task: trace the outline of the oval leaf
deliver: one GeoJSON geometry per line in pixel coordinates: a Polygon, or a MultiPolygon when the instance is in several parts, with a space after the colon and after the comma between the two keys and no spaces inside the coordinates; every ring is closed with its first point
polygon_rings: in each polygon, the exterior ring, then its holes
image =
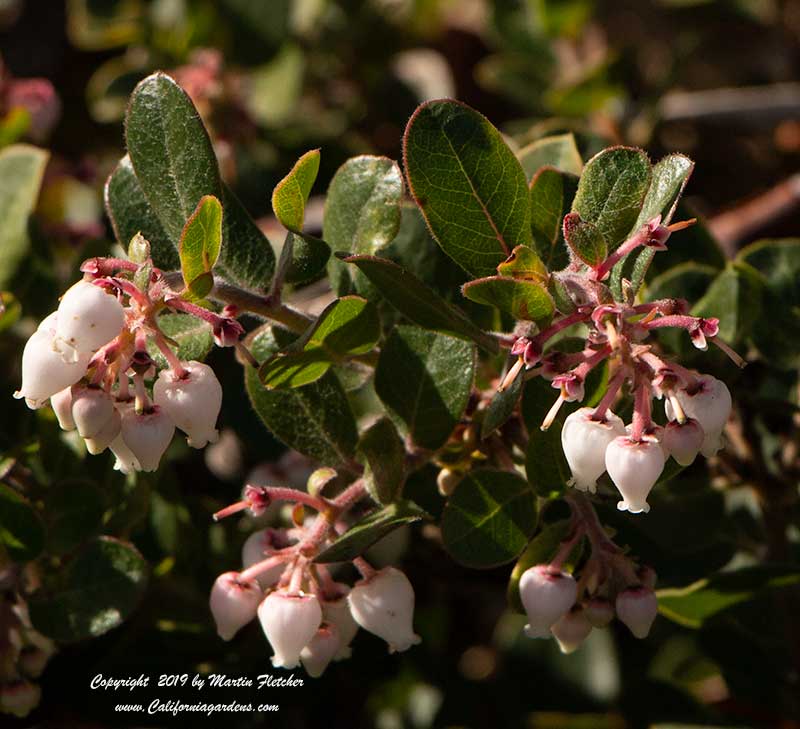
{"type": "Polygon", "coordinates": [[[531,244],[530,215],[526,178],[522,167],[497,130],[485,117],[464,104],[451,100],[436,100],[421,105],[409,121],[404,137],[404,158],[411,194],[421,209],[434,236],[444,251],[472,276],[490,276],[516,246],[531,244]]]}
{"type": "Polygon", "coordinates": [[[531,182],[529,195],[531,214],[531,227],[534,247],[548,269],[552,271],[564,269],[569,263],[568,250],[564,242],[562,222],[564,217],[570,209],[578,186],[578,178],[573,175],[562,172],[552,167],[543,167],[534,176],[531,182]]]}
{"type": "Polygon", "coordinates": [[[529,180],[544,166],[550,166],[564,172],[580,176],[583,165],[583,162],[575,140],[574,133],[561,134],[538,139],[523,148],[516,154],[529,180]]]}
{"type": "Polygon", "coordinates": [[[522,245],[514,248],[509,258],[496,268],[499,275],[508,277],[542,282],[546,282],[548,277],[548,271],[538,254],[531,248],[522,245]]]}
{"type": "Polygon", "coordinates": [[[537,527],[537,506],[536,497],[528,483],[518,475],[509,472],[486,469],[480,469],[466,474],[445,506],[442,518],[442,536],[445,548],[455,561],[472,568],[490,568],[510,562],[522,552],[537,527]]]}
{"type": "Polygon", "coordinates": [[[320,158],[320,150],[316,149],[305,153],[300,157],[286,177],[281,180],[273,191],[271,203],[275,215],[282,225],[291,231],[300,232],[303,226],[306,204],[319,170],[320,158]]]}
{"type": "Polygon", "coordinates": [[[213,277],[208,276],[218,259],[222,240],[222,224],[223,214],[222,207],[218,199],[212,195],[207,195],[200,200],[195,210],[186,222],[180,238],[179,253],[184,282],[194,295],[201,298],[209,293],[213,284],[213,277]]]}
{"type": "Polygon", "coordinates": [[[553,299],[542,284],[534,281],[507,278],[498,276],[492,276],[468,282],[462,288],[462,292],[465,297],[475,302],[492,306],[512,315],[516,319],[536,322],[540,326],[546,326],[551,319],[555,309],[553,299]]]}
{"type": "Polygon", "coordinates": [[[400,493],[405,475],[405,447],[393,423],[387,417],[382,417],[370,426],[362,435],[358,445],[358,450],[366,461],[364,477],[370,495],[377,503],[385,505],[393,502],[400,493]]]}
{"type": "MultiPolygon", "coordinates": [[[[213,333],[210,325],[189,314],[177,313],[161,314],[158,318],[158,325],[162,332],[178,346],[170,345],[181,361],[203,361],[213,346],[213,333]]],[[[169,366],[163,355],[154,343],[148,340],[148,352],[159,368],[165,368],[169,366]]]]}
{"type": "Polygon", "coordinates": [[[590,222],[583,221],[578,213],[570,213],[564,217],[563,226],[563,233],[565,241],[574,255],[581,261],[593,269],[597,267],[607,258],[608,250],[606,242],[598,228],[590,222]]]}

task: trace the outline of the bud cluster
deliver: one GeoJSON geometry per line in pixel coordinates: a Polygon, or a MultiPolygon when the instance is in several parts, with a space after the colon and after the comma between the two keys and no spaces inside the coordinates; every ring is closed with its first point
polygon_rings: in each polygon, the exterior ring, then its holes
{"type": "MultiPolygon", "coordinates": [[[[331,662],[351,657],[350,644],[360,627],[383,639],[391,652],[402,652],[421,641],[413,631],[414,590],[406,575],[395,567],[375,569],[359,556],[351,561],[362,576],[352,587],[334,580],[326,564],[313,563],[314,557],[329,544],[332,538],[346,530],[347,526],[340,517],[366,493],[363,483],[359,479],[333,500],[317,494],[283,487],[246,487],[243,500],[216,513],[216,519],[247,509],[255,516],[262,515],[273,501],[281,500],[298,503],[292,513],[293,525],[289,528],[267,528],[251,534],[242,547],[242,571],[224,573],[217,578],[211,590],[210,607],[220,638],[230,640],[243,627],[257,618],[273,650],[272,661],[274,667],[294,668],[301,664],[310,676],[319,677],[331,662]],[[314,518],[304,518],[304,509],[299,506],[314,508],[319,514],[314,518]]],[[[331,481],[331,469],[322,469],[310,477],[309,485],[319,482],[318,473],[325,476],[322,488],[331,481]]]]}
{"type": "Polygon", "coordinates": [[[78,432],[90,454],[98,454],[109,448],[117,458],[115,467],[123,472],[156,470],[177,428],[184,432],[191,447],[200,448],[219,439],[215,425],[222,403],[222,389],[212,369],[201,362],[180,360],[173,348],[176,344],[161,331],[156,317],[163,309],[184,312],[210,324],[217,344],[241,346],[238,341],[243,328],[233,319],[219,315],[185,300],[167,287],[163,276],[148,260],[140,266],[128,260],[92,259],[83,264],[84,278],[64,293],[57,310],[44,319],[25,345],[22,361],[22,385],[14,397],[23,398],[32,410],[50,403],[63,430],[78,432]],[[148,351],[160,351],[169,366],[158,371],[156,361],[148,351]]]}

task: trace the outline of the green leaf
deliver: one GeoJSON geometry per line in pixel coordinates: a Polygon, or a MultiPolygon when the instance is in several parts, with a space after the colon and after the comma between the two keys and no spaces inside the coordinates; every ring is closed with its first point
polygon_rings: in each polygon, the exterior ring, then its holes
{"type": "MultiPolygon", "coordinates": [[[[158,316],[158,325],[162,332],[178,346],[171,346],[181,361],[203,361],[213,346],[213,333],[210,325],[189,314],[177,313],[169,313],[158,316]]],[[[148,341],[148,352],[159,368],[165,368],[169,366],[163,355],[153,342],[148,341]]]]}
{"type": "Polygon", "coordinates": [[[569,536],[571,524],[569,519],[563,519],[547,525],[532,539],[525,550],[519,558],[511,573],[507,590],[507,600],[512,609],[521,613],[525,612],[519,593],[519,583],[524,572],[535,565],[549,563],[555,556],[562,541],[569,536]]]}
{"type": "Polygon", "coordinates": [[[474,346],[456,338],[410,326],[396,326],[383,346],[375,374],[375,390],[382,401],[405,425],[413,441],[421,447],[435,450],[444,444],[460,420],[465,410],[474,379],[476,364],[476,354],[474,346]]]}
{"type": "Polygon", "coordinates": [[[319,170],[320,158],[320,149],[314,149],[304,154],[300,157],[286,177],[281,180],[275,188],[272,195],[272,207],[276,217],[284,227],[294,232],[301,232],[303,227],[306,204],[319,170]]]}
{"type": "Polygon", "coordinates": [[[355,254],[373,254],[390,243],[397,233],[400,223],[400,204],[403,192],[402,174],[396,162],[387,158],[364,155],[350,159],[340,167],[330,184],[325,203],[323,230],[323,237],[335,252],[344,251],[355,254]]]}
{"type": "Polygon", "coordinates": [[[765,590],[795,585],[800,581],[800,569],[795,565],[770,564],[747,567],[733,571],[721,572],[682,588],[666,588],[657,591],[659,610],[663,615],[681,625],[691,628],[700,628],[704,622],[717,613],[734,605],[754,599],[765,590]]]}
{"type": "Polygon", "coordinates": [[[528,483],[518,475],[505,471],[478,469],[466,474],[445,506],[442,518],[442,537],[445,548],[455,561],[470,568],[490,568],[510,562],[522,552],[537,527],[537,498],[528,483]]]}
{"type": "Polygon", "coordinates": [[[320,563],[342,562],[349,561],[360,555],[376,542],[399,527],[430,518],[428,514],[411,501],[402,500],[384,507],[359,521],[313,560],[320,563]]]}
{"type": "Polygon", "coordinates": [[[0,152],[0,218],[3,222],[0,232],[0,288],[8,283],[16,271],[18,265],[25,257],[30,246],[28,231],[28,220],[36,204],[44,171],[49,155],[46,151],[24,144],[7,147],[0,152]]]}
{"type": "Polygon", "coordinates": [[[725,270],[716,277],[701,300],[696,303],[691,312],[694,316],[719,318],[719,336],[728,343],[733,344],[739,342],[750,333],[753,324],[759,317],[761,308],[763,283],[758,277],[756,272],[746,264],[736,263],[729,263],[725,270]]]}
{"type": "Polygon", "coordinates": [[[284,248],[288,243],[290,247],[287,252],[291,255],[284,280],[288,283],[295,284],[305,283],[317,277],[324,269],[330,258],[331,250],[325,241],[307,234],[300,234],[289,231],[284,248]]]}
{"type": "Polygon", "coordinates": [[[411,194],[421,209],[434,236],[444,251],[472,276],[490,276],[517,245],[531,245],[531,238],[527,183],[522,167],[497,130],[485,117],[464,104],[451,100],[438,100],[422,104],[409,121],[404,138],[404,158],[411,194]]]}
{"type": "Polygon", "coordinates": [[[274,255],[269,244],[233,193],[221,183],[216,158],[209,136],[191,100],[172,78],[162,73],[156,73],[141,81],[132,94],[126,120],[126,138],[131,164],[146,199],[174,246],[178,246],[185,223],[203,196],[212,195],[221,200],[224,208],[223,241],[219,264],[222,275],[244,286],[264,286],[269,282],[274,266],[274,255]]]}
{"type": "Polygon", "coordinates": [[[33,625],[38,631],[55,640],[69,642],[100,636],[118,626],[130,616],[144,595],[148,579],[148,565],[141,555],[131,544],[104,536],[93,540],[55,576],[54,584],[47,584],[29,600],[30,615],[33,625]]]}
{"type": "MultiPolygon", "coordinates": [[[[350,463],[355,451],[358,435],[353,414],[342,386],[333,372],[328,372],[316,382],[303,387],[287,390],[270,390],[264,387],[259,378],[257,370],[247,366],[245,373],[246,388],[253,407],[268,429],[281,441],[298,451],[331,467],[350,463]]],[[[272,327],[264,327],[250,342],[250,350],[259,362],[264,362],[281,348],[272,327]]],[[[283,338],[290,335],[279,328],[277,332],[283,338]]]]}
{"type": "Polygon", "coordinates": [[[327,307],[305,334],[282,353],[277,354],[265,362],[259,369],[259,375],[267,388],[298,387],[318,380],[333,364],[351,356],[367,353],[374,348],[380,338],[380,323],[376,307],[361,297],[349,296],[335,300],[327,307]]]}
{"type": "Polygon", "coordinates": [[[599,229],[592,223],[582,220],[579,214],[570,212],[564,219],[563,226],[564,237],[568,246],[577,258],[592,268],[597,268],[606,258],[608,254],[607,244],[599,229]]]}
{"type": "Polygon", "coordinates": [[[106,210],[111,222],[116,238],[130,256],[129,244],[139,232],[150,244],[152,258],[155,265],[163,270],[175,270],[181,266],[177,248],[167,234],[144,194],[131,164],[129,156],[125,155],[120,161],[107,180],[104,193],[106,210]]]}
{"type": "Polygon", "coordinates": [[[768,288],[788,307],[800,307],[800,288],[797,283],[800,278],[800,238],[765,240],[756,242],[747,246],[740,251],[736,260],[749,265],[763,277],[768,288]]]}
{"type": "Polygon", "coordinates": [[[519,160],[529,180],[531,180],[542,167],[549,166],[567,173],[580,175],[583,167],[583,162],[572,132],[543,138],[535,141],[522,148],[517,154],[519,160]]]}
{"type": "Polygon", "coordinates": [[[201,298],[207,296],[213,286],[213,278],[210,274],[219,257],[222,239],[222,224],[223,214],[222,207],[218,199],[211,194],[201,198],[195,210],[186,222],[181,235],[179,247],[182,274],[185,284],[196,297],[201,298]]]}
{"type": "Polygon", "coordinates": [[[609,250],[613,250],[626,239],[639,215],[652,178],[652,169],[646,154],[641,149],[620,146],[607,149],[594,156],[585,166],[572,207],[573,211],[579,213],[583,220],[594,224],[599,230],[608,245],[609,250]]]}
{"type": "Polygon", "coordinates": [[[378,503],[384,505],[389,504],[396,500],[402,487],[405,476],[405,447],[393,423],[385,416],[376,421],[362,434],[358,446],[358,452],[366,459],[364,477],[370,496],[378,503]]]}
{"type": "Polygon", "coordinates": [[[531,228],[534,248],[549,270],[561,270],[569,264],[568,251],[564,242],[562,222],[564,217],[570,210],[578,185],[578,178],[573,175],[561,172],[551,167],[542,167],[531,180],[529,196],[531,212],[531,228]]]}
{"type": "Polygon", "coordinates": [[[485,439],[506,422],[512,415],[518,403],[522,390],[524,378],[521,374],[504,390],[495,393],[486,411],[481,428],[481,438],[485,439]]]}
{"type": "Polygon", "coordinates": [[[23,497],[6,485],[0,483],[0,547],[4,548],[10,558],[15,562],[21,563],[30,561],[36,558],[44,548],[45,534],[44,527],[36,510],[23,497]]]}
{"type": "Polygon", "coordinates": [[[101,493],[97,486],[88,481],[62,481],[47,493],[45,500],[45,513],[47,521],[47,551],[56,554],[65,554],[73,550],[89,537],[96,535],[100,528],[105,510],[101,493]]]}
{"type": "Polygon", "coordinates": [[[566,489],[566,484],[572,476],[561,445],[561,433],[566,414],[566,408],[562,408],[550,427],[547,431],[540,431],[541,424],[557,396],[557,390],[551,387],[551,383],[541,378],[536,378],[527,382],[524,389],[521,411],[530,436],[526,452],[526,472],[528,480],[538,495],[547,498],[562,494],[566,489]]]}
{"type": "Polygon", "coordinates": [[[534,321],[541,326],[545,326],[551,319],[555,309],[554,301],[545,287],[540,282],[494,276],[469,281],[462,288],[462,292],[465,297],[478,303],[494,306],[502,311],[510,314],[516,319],[534,321]]]}
{"type": "Polygon", "coordinates": [[[546,282],[548,278],[548,270],[537,253],[529,247],[520,245],[514,248],[508,259],[497,266],[497,273],[502,276],[541,282],[546,282]]]}
{"type": "Polygon", "coordinates": [[[485,350],[491,353],[498,353],[499,347],[496,339],[479,328],[459,309],[443,299],[415,276],[397,264],[387,259],[370,256],[351,256],[342,260],[358,267],[388,301],[405,316],[419,326],[474,341],[485,350]]]}

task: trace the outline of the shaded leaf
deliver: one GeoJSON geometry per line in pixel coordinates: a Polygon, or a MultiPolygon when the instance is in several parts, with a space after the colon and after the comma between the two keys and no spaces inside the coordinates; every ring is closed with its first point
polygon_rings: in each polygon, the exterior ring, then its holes
{"type": "Polygon", "coordinates": [[[70,642],[99,636],[118,626],[128,618],[138,605],[145,591],[148,578],[147,563],[138,551],[128,543],[104,536],[92,541],[56,575],[54,584],[47,584],[29,600],[29,606],[32,623],[37,630],[54,640],[70,642]]]}
{"type": "Polygon", "coordinates": [[[547,498],[563,493],[571,476],[571,472],[563,452],[561,441],[561,432],[567,413],[563,406],[547,432],[540,429],[541,424],[557,396],[557,390],[551,387],[551,383],[541,378],[537,378],[527,382],[524,390],[521,411],[530,435],[526,453],[526,472],[528,480],[538,495],[547,498]]]}
{"type": "Polygon", "coordinates": [[[332,544],[314,559],[315,562],[324,563],[348,561],[360,555],[376,542],[399,527],[425,519],[429,518],[428,514],[411,501],[401,500],[385,507],[361,520],[341,536],[332,544]]]}
{"type": "Polygon", "coordinates": [[[574,137],[573,133],[566,133],[542,138],[530,143],[518,152],[517,156],[529,180],[544,166],[549,166],[567,173],[580,175],[583,167],[583,162],[574,137]]]}
{"type": "Polygon", "coordinates": [[[44,548],[45,532],[42,522],[36,510],[21,496],[5,484],[0,484],[0,546],[4,548],[10,558],[15,562],[27,562],[36,558],[44,548]]]}
{"type": "Polygon", "coordinates": [[[504,390],[495,393],[486,411],[481,428],[481,438],[485,439],[506,422],[512,415],[518,403],[523,388],[524,377],[520,375],[504,390]]]}
{"type": "Polygon", "coordinates": [[[391,304],[414,323],[425,328],[473,340],[484,349],[491,353],[500,351],[496,339],[479,328],[459,309],[447,302],[415,276],[397,264],[386,259],[369,256],[351,256],[343,260],[357,266],[391,304]]]}
{"type": "Polygon", "coordinates": [[[275,215],[282,225],[291,231],[300,232],[303,226],[305,213],[305,206],[318,173],[320,161],[320,149],[315,149],[305,153],[300,157],[291,170],[276,186],[273,191],[271,203],[275,215]]]}
{"type": "Polygon", "coordinates": [[[93,483],[86,481],[64,481],[48,492],[45,499],[45,512],[47,520],[47,548],[49,553],[62,554],[70,552],[88,538],[95,535],[100,529],[105,509],[100,491],[93,483]]]}
{"type": "Polygon", "coordinates": [[[472,568],[489,568],[509,562],[519,555],[536,529],[537,515],[536,497],[528,483],[518,475],[509,472],[486,469],[478,469],[466,474],[445,506],[442,518],[442,537],[445,548],[455,561],[472,568]]]}
{"type": "Polygon", "coordinates": [[[359,441],[358,450],[365,460],[364,478],[369,494],[377,503],[385,505],[395,501],[401,490],[405,474],[405,447],[393,423],[387,417],[382,417],[372,424],[362,435],[359,441]]]}
{"type": "Polygon", "coordinates": [[[383,345],[375,374],[375,390],[382,401],[405,425],[409,435],[418,446],[434,450],[443,445],[461,419],[467,404],[475,375],[476,355],[474,346],[456,338],[410,326],[397,326],[383,345]]]}
{"type": "Polygon", "coordinates": [[[324,269],[330,258],[331,250],[326,242],[318,238],[305,234],[298,234],[290,231],[287,237],[287,241],[291,240],[290,249],[291,256],[285,277],[287,283],[296,284],[305,283],[317,277],[324,269]]]}
{"type": "Polygon", "coordinates": [[[569,264],[568,250],[564,241],[562,222],[564,217],[570,210],[578,185],[578,178],[573,175],[561,172],[551,167],[543,167],[531,179],[529,196],[531,212],[531,225],[533,244],[535,249],[549,270],[561,270],[569,264]]]}
{"type": "Polygon", "coordinates": [[[404,156],[411,194],[421,209],[434,236],[444,251],[472,276],[490,276],[516,245],[531,244],[530,217],[526,179],[521,166],[499,133],[486,118],[468,106],[452,100],[438,100],[422,104],[409,121],[404,138],[404,156]]]}
{"type": "Polygon", "coordinates": [[[462,292],[465,297],[478,303],[494,306],[504,312],[511,314],[514,318],[535,322],[541,326],[546,325],[551,319],[555,309],[554,301],[545,287],[540,282],[494,276],[469,281],[462,288],[462,292]]]}

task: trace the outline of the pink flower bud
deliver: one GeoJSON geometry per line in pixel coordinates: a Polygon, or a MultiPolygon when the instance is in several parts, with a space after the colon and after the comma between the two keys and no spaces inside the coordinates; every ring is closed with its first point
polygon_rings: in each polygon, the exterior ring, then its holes
{"type": "Polygon", "coordinates": [[[608,446],[605,459],[607,471],[623,498],[617,506],[620,511],[628,510],[632,513],[648,512],[650,508],[647,502],[647,497],[663,471],[665,460],[664,453],[660,443],[646,440],[640,442],[632,441],[628,436],[622,436],[613,440],[608,446]]]}
{"type": "Polygon", "coordinates": [[[569,654],[575,651],[591,633],[592,626],[582,608],[574,608],[566,613],[551,627],[551,631],[558,643],[562,653],[569,654]]]}
{"type": "MultiPolygon", "coordinates": [[[[245,542],[242,549],[242,560],[243,568],[248,568],[266,559],[276,551],[275,539],[277,530],[267,528],[251,534],[245,542]]],[[[270,569],[257,575],[256,579],[262,588],[266,589],[274,585],[279,579],[286,567],[286,563],[280,563],[270,569]]]]}
{"type": "Polygon", "coordinates": [[[322,600],[322,609],[325,622],[336,627],[339,638],[339,645],[333,660],[342,660],[350,657],[351,653],[350,644],[358,631],[359,627],[352,615],[347,594],[334,600],[322,600]]]}
{"type": "MultiPolygon", "coordinates": [[[[675,396],[683,409],[687,417],[697,420],[705,434],[701,450],[704,456],[713,456],[722,446],[722,432],[730,414],[732,405],[731,395],[725,383],[709,375],[702,375],[698,377],[696,388],[675,391],[675,396]]],[[[670,420],[675,420],[675,414],[668,398],[665,402],[665,408],[667,416],[670,420]]]]}
{"type": "Polygon", "coordinates": [[[619,417],[608,411],[604,421],[592,420],[593,408],[582,408],[568,415],[564,423],[561,436],[563,450],[573,476],[571,483],[577,489],[594,493],[596,489],[596,480],[606,471],[605,458],[606,448],[611,441],[624,432],[624,425],[619,417]]]}
{"type": "Polygon", "coordinates": [[[671,421],[664,427],[662,444],[665,449],[680,465],[689,466],[695,459],[704,441],[705,434],[698,421],[690,417],[683,425],[676,420],[671,421]]]}
{"type": "Polygon", "coordinates": [[[301,593],[291,594],[284,591],[276,591],[269,594],[258,607],[258,615],[263,630],[273,649],[272,663],[274,667],[294,668],[299,665],[301,652],[315,636],[322,621],[322,612],[319,601],[315,596],[301,593]]]}
{"type": "Polygon", "coordinates": [[[232,639],[238,630],[255,618],[258,608],[263,596],[262,590],[255,580],[244,580],[238,572],[227,572],[217,578],[212,588],[210,596],[210,608],[216,624],[219,636],[226,641],[232,639]]]}
{"type": "Polygon", "coordinates": [[[541,564],[527,569],[521,577],[519,584],[520,597],[526,612],[529,623],[525,626],[525,634],[530,638],[548,637],[552,626],[574,606],[577,594],[577,584],[572,575],[562,571],[552,569],[549,565],[541,564]]]}
{"type": "Polygon", "coordinates": [[[72,387],[67,387],[50,397],[51,406],[62,430],[69,431],[74,430],[76,426],[72,416],[72,387]]]}
{"type": "Polygon", "coordinates": [[[422,639],[413,632],[414,591],[411,584],[403,572],[393,567],[387,567],[380,570],[370,577],[357,583],[350,592],[348,599],[353,618],[359,626],[383,639],[388,643],[390,652],[401,652],[419,643],[422,639]]]}
{"type": "Polygon", "coordinates": [[[322,675],[337,653],[340,645],[340,639],[337,628],[332,625],[323,625],[318,630],[313,638],[302,650],[300,656],[302,664],[309,676],[316,678],[322,675]]]}
{"type": "Polygon", "coordinates": [[[657,598],[653,590],[642,586],[626,589],[617,595],[616,604],[616,612],[619,619],[628,627],[635,637],[642,639],[647,637],[658,612],[657,598]]]}
{"type": "Polygon", "coordinates": [[[93,353],[119,335],[125,323],[125,312],[117,298],[100,287],[86,281],[79,281],[68,290],[62,298],[59,307],[54,348],[61,353],[63,360],[70,362],[76,361],[81,353],[93,353]]]}
{"type": "Polygon", "coordinates": [[[189,445],[195,448],[202,448],[208,443],[218,441],[219,434],[215,427],[222,403],[222,389],[213,370],[201,362],[191,361],[182,363],[186,371],[185,377],[180,378],[170,369],[162,370],[153,386],[153,398],[155,403],[162,408],[174,422],[176,426],[187,434],[189,445]]]}
{"type": "Polygon", "coordinates": [[[110,395],[103,389],[96,387],[75,387],[72,393],[72,417],[79,434],[83,438],[92,438],[105,428],[115,412],[113,401],[110,395]]]}
{"type": "Polygon", "coordinates": [[[98,455],[111,445],[120,434],[121,430],[121,417],[119,412],[113,408],[112,414],[104,427],[93,438],[85,438],[85,442],[88,452],[93,455],[98,455]]]}
{"type": "Polygon", "coordinates": [[[175,427],[170,418],[158,407],[154,406],[149,412],[139,414],[132,408],[126,409],[122,415],[122,422],[121,435],[124,442],[138,462],[141,470],[147,472],[155,471],[173,436],[175,427]]]}
{"type": "Polygon", "coordinates": [[[18,680],[12,683],[5,684],[0,687],[0,713],[8,713],[20,718],[24,718],[39,705],[41,697],[41,690],[38,685],[25,680],[18,680]]]}
{"type": "Polygon", "coordinates": [[[33,409],[41,408],[50,397],[80,380],[87,370],[90,354],[81,354],[73,362],[64,362],[59,353],[53,350],[53,331],[48,328],[40,328],[30,337],[23,350],[22,363],[22,383],[20,389],[13,396],[18,399],[25,398],[27,406],[33,409]]]}
{"type": "Polygon", "coordinates": [[[602,628],[610,624],[615,614],[613,605],[606,599],[602,597],[596,596],[589,600],[584,609],[584,613],[588,621],[593,627],[602,628]]]}

